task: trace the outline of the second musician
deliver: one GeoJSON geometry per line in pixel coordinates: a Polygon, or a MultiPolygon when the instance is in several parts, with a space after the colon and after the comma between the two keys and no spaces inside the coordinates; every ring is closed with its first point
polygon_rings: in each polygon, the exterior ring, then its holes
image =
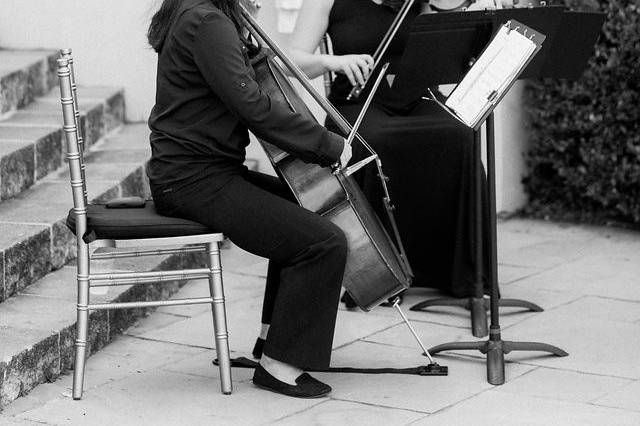
{"type": "MultiPolygon", "coordinates": [[[[423,93],[416,93],[414,99],[396,99],[391,84],[380,89],[362,124],[360,132],[380,156],[386,173],[390,178],[389,186],[397,209],[395,213],[402,238],[415,275],[413,286],[437,288],[452,296],[465,297],[474,296],[474,211],[473,136],[472,131],[451,118],[436,105],[420,99],[423,93]]],[[[336,72],[337,76],[331,87],[330,99],[350,122],[354,121],[361,109],[367,90],[355,101],[345,100],[353,84],[364,81],[373,61],[371,56],[390,26],[402,1],[374,0],[316,0],[304,2],[292,39],[291,56],[311,78],[328,71],[336,72]],[[325,33],[330,34],[335,55],[313,54],[325,33]]],[[[371,166],[354,175],[381,219],[386,218],[377,171],[371,166]]],[[[416,2],[389,48],[390,58],[398,57],[402,52],[407,39],[411,21],[420,12],[421,2],[416,2]]],[[[354,162],[368,155],[359,144],[354,144],[354,162]]],[[[337,130],[332,123],[327,123],[328,129],[337,130]]],[[[448,58],[432,58],[436,62],[448,58]]]]}

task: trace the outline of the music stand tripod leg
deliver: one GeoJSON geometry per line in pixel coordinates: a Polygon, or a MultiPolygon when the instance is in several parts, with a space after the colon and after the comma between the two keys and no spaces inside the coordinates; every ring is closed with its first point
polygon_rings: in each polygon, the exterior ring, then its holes
{"type": "Polygon", "coordinates": [[[484,298],[483,259],[484,259],[483,244],[483,220],[482,197],[482,182],[483,180],[482,167],[481,135],[479,130],[474,130],[474,153],[473,157],[474,179],[474,197],[475,201],[474,212],[475,212],[474,219],[475,224],[474,228],[475,254],[474,264],[475,274],[475,296],[470,300],[471,304],[471,318],[472,334],[476,337],[485,337],[488,333],[488,321],[484,298]]]}
{"type": "Polygon", "coordinates": [[[447,350],[477,350],[487,355],[487,379],[490,384],[499,385],[505,383],[505,364],[504,355],[514,351],[536,351],[547,352],[553,355],[563,357],[569,354],[563,350],[550,344],[535,342],[524,342],[502,341],[501,336],[501,329],[499,323],[499,302],[497,256],[497,236],[495,178],[495,149],[493,113],[486,120],[487,138],[487,161],[489,204],[489,217],[490,267],[489,276],[491,285],[490,302],[491,323],[489,331],[489,340],[482,342],[455,342],[440,344],[428,350],[433,354],[447,350]]]}
{"type": "MultiPolygon", "coordinates": [[[[519,307],[524,308],[529,311],[536,312],[542,312],[545,310],[537,304],[525,300],[515,299],[505,299],[501,298],[499,301],[499,305],[502,307],[519,307]]],[[[486,300],[487,308],[489,308],[489,300],[486,300]]]]}
{"type": "Polygon", "coordinates": [[[466,309],[470,309],[471,298],[462,298],[458,299],[454,298],[436,298],[434,299],[428,299],[416,304],[409,309],[412,311],[420,311],[424,310],[429,307],[436,306],[451,306],[460,307],[466,309]]]}

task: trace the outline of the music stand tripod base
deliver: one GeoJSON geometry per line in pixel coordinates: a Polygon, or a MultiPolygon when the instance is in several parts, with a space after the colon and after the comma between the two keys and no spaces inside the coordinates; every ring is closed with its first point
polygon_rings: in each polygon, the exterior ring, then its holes
{"type": "Polygon", "coordinates": [[[440,352],[451,350],[477,350],[487,356],[487,381],[493,385],[501,385],[505,383],[505,364],[504,355],[514,351],[535,351],[546,352],[556,356],[563,357],[568,356],[568,353],[557,347],[549,344],[536,342],[519,342],[505,341],[501,340],[500,332],[499,328],[490,330],[490,337],[488,341],[468,342],[454,342],[437,345],[429,349],[430,354],[436,354],[440,352]]]}
{"type": "MultiPolygon", "coordinates": [[[[490,303],[489,299],[482,297],[454,298],[438,298],[425,300],[410,307],[410,311],[426,311],[429,307],[442,306],[447,306],[460,307],[470,311],[472,335],[475,337],[484,337],[488,335],[488,324],[487,311],[490,307],[490,303]]],[[[536,312],[544,312],[543,308],[536,304],[528,301],[517,299],[499,299],[499,306],[504,307],[512,307],[523,308],[529,311],[536,312]]]]}
{"type": "MultiPolygon", "coordinates": [[[[495,178],[495,150],[494,127],[494,117],[492,112],[486,120],[487,142],[487,174],[489,202],[489,219],[490,263],[489,280],[491,284],[491,291],[489,300],[491,317],[491,323],[489,331],[489,339],[485,341],[473,342],[454,342],[438,345],[430,349],[431,354],[449,350],[477,350],[487,355],[487,381],[493,385],[502,385],[505,381],[505,362],[504,355],[514,351],[539,351],[562,357],[569,356],[567,352],[555,346],[546,343],[502,341],[501,336],[501,330],[499,322],[499,309],[500,301],[498,285],[497,242],[495,178]]],[[[513,299],[504,299],[513,305],[513,299]]]]}

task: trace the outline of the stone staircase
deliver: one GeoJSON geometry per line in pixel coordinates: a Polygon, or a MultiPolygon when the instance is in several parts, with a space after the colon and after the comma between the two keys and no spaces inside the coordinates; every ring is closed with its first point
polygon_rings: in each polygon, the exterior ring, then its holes
{"type": "MultiPolygon", "coordinates": [[[[64,157],[64,140],[55,67],[56,51],[0,51],[0,409],[38,384],[52,380],[73,366],[73,343],[75,339],[75,307],[76,299],[75,266],[71,262],[75,256],[75,240],[63,222],[73,202],[64,157]]],[[[81,122],[88,150],[86,156],[89,199],[96,201],[131,195],[149,196],[149,192],[143,167],[150,154],[147,124],[124,124],[124,95],[121,89],[106,87],[79,87],[81,122]]],[[[143,309],[125,311],[93,312],[90,323],[90,348],[93,353],[109,342],[111,338],[148,312],[143,309]]],[[[125,286],[110,288],[107,293],[91,295],[95,302],[122,301],[168,297],[184,283],[176,282],[164,285],[125,286]]],[[[110,263],[110,267],[124,270],[187,267],[200,260],[192,256],[167,256],[140,260],[126,260],[110,263]]]]}

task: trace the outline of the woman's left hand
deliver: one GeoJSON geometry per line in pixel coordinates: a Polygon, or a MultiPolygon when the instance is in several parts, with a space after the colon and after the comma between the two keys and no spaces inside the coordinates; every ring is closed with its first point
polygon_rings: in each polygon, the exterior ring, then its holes
{"type": "Polygon", "coordinates": [[[519,5],[523,3],[523,1],[517,0],[476,0],[475,2],[469,5],[466,9],[468,11],[480,10],[491,9],[514,8],[519,7],[519,5]]]}
{"type": "Polygon", "coordinates": [[[352,85],[354,86],[358,84],[364,85],[369,75],[374,64],[374,60],[370,55],[358,54],[349,54],[347,55],[326,55],[322,56],[326,69],[338,73],[346,75],[352,85]]]}
{"type": "Polygon", "coordinates": [[[469,5],[466,9],[468,11],[473,11],[489,9],[501,9],[503,6],[501,0],[476,0],[475,2],[469,5]]]}

